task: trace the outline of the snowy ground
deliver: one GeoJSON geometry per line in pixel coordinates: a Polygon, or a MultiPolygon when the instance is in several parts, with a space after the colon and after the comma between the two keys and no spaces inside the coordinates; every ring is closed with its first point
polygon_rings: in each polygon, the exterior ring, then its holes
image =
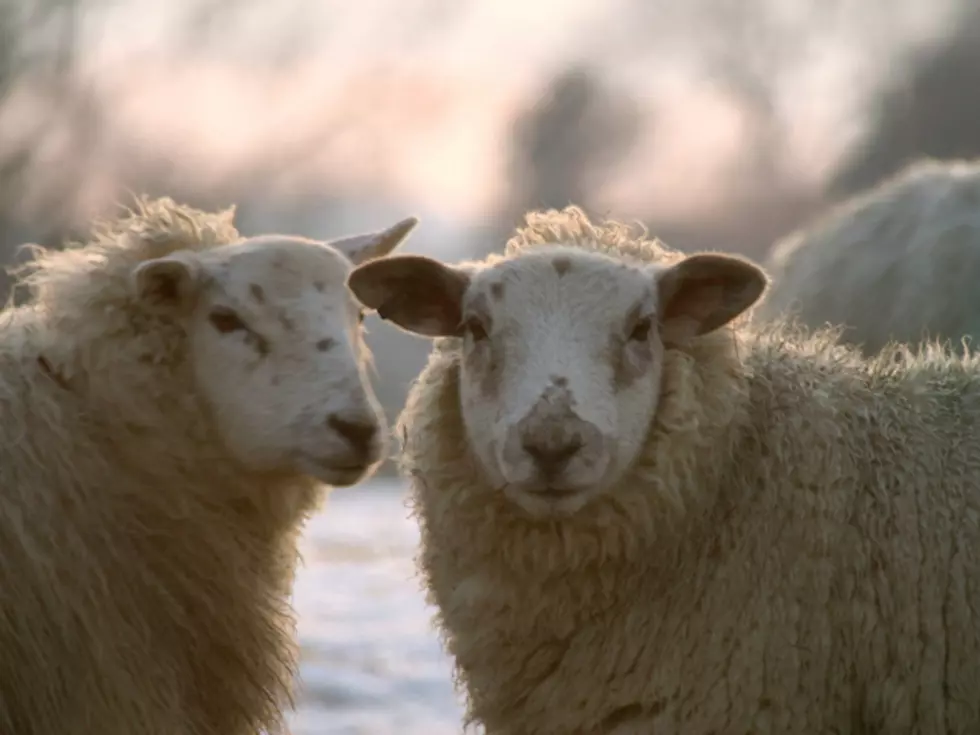
{"type": "Polygon", "coordinates": [[[406,510],[402,487],[394,482],[376,483],[333,492],[320,515],[307,527],[303,548],[305,566],[300,571],[293,600],[299,614],[299,634],[302,650],[299,707],[291,722],[293,735],[458,735],[461,731],[461,705],[453,690],[450,662],[443,652],[431,624],[432,609],[426,605],[412,564],[419,533],[406,510]]]}

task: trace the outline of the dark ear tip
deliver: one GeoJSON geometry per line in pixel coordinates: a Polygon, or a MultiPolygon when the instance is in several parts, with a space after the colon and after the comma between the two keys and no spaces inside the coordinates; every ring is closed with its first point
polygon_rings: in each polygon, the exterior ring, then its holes
{"type": "Polygon", "coordinates": [[[348,276],[346,286],[357,299],[367,308],[376,309],[377,305],[371,303],[372,288],[368,280],[370,276],[370,272],[365,273],[360,271],[360,269],[354,269],[348,276]]]}
{"type": "Polygon", "coordinates": [[[752,288],[756,288],[763,291],[769,284],[770,280],[767,274],[759,267],[751,263],[747,265],[751,268],[751,274],[748,281],[752,288]]]}
{"type": "Polygon", "coordinates": [[[378,269],[379,265],[386,262],[387,258],[380,258],[367,261],[354,267],[349,274],[347,280],[348,284],[363,284],[367,278],[371,277],[374,272],[378,269]]]}
{"type": "Polygon", "coordinates": [[[746,280],[745,291],[753,300],[758,299],[766,290],[770,284],[770,278],[762,268],[753,263],[746,261],[746,266],[750,273],[746,280]]]}

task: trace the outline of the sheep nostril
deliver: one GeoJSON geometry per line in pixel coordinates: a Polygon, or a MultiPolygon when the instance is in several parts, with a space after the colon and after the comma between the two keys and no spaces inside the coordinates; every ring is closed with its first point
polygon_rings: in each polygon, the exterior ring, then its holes
{"type": "Polygon", "coordinates": [[[378,432],[378,426],[374,423],[368,422],[347,420],[335,414],[331,414],[327,420],[328,426],[338,434],[343,437],[358,454],[366,456],[369,452],[373,440],[378,432]]]}
{"type": "Polygon", "coordinates": [[[525,451],[534,461],[541,471],[548,475],[558,474],[585,445],[580,437],[575,437],[571,440],[562,444],[542,443],[537,443],[533,440],[526,440],[521,444],[525,451]]]}

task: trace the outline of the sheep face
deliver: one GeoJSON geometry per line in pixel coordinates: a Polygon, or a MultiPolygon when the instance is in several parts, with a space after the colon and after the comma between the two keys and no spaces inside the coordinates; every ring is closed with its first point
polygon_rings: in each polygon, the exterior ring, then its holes
{"type": "Polygon", "coordinates": [[[393,257],[358,267],[348,281],[358,300],[405,329],[422,335],[461,337],[460,398],[462,417],[474,454],[492,486],[498,487],[529,513],[541,517],[575,513],[597,495],[610,491],[635,459],[658,408],[664,351],[727,324],[760,298],[767,280],[759,267],[739,258],[713,254],[693,255],[674,265],[634,265],[575,246],[540,247],[489,267],[477,269],[454,267],[416,256],[393,257]]]}
{"type": "Polygon", "coordinates": [[[242,464],[257,472],[302,472],[334,486],[352,485],[365,477],[384,457],[387,446],[384,417],[366,377],[361,321],[363,312],[344,284],[353,265],[368,258],[382,256],[397,247],[417,221],[410,218],[383,232],[325,243],[294,237],[267,235],[200,252],[181,251],[140,264],[134,271],[135,289],[142,303],[179,321],[186,332],[191,366],[197,386],[230,453],[242,464]]]}

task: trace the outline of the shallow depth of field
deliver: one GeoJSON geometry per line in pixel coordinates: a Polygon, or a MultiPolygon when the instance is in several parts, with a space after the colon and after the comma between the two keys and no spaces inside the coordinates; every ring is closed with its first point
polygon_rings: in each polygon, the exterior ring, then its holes
{"type": "MultiPolygon", "coordinates": [[[[58,246],[139,193],[166,195],[204,209],[237,205],[237,227],[245,234],[279,232],[324,238],[387,226],[412,213],[422,220],[403,250],[459,261],[500,250],[525,210],[579,204],[592,216],[641,222],[675,248],[733,250],[761,260],[776,239],[916,158],[980,156],[980,6],[967,0],[690,0],[680,3],[663,0],[360,0],[172,0],[0,0],[0,261],[14,263],[24,242],[58,246]]],[[[295,735],[459,733],[462,708],[413,567],[418,530],[405,509],[405,487],[388,463],[370,484],[335,492],[305,532],[303,565],[295,592],[302,656],[298,709],[291,721],[295,735]]],[[[371,317],[367,322],[376,364],[375,389],[394,422],[409,383],[423,365],[429,345],[371,317]]],[[[7,296],[9,282],[0,276],[0,295],[7,296]]]]}

